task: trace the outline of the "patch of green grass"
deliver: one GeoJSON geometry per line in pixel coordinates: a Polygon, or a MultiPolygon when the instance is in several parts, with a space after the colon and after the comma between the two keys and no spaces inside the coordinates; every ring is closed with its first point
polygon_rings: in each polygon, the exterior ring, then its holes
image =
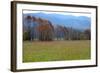
{"type": "Polygon", "coordinates": [[[47,41],[49,42],[43,41],[44,42],[38,41],[34,41],[32,42],[28,41],[24,41],[23,44],[23,62],[34,62],[49,61],[54,61],[69,60],[77,60],[90,59],[90,52],[91,54],[90,50],[91,46],[90,48],[90,41],[88,40],[80,40],[78,41],[47,41]]]}

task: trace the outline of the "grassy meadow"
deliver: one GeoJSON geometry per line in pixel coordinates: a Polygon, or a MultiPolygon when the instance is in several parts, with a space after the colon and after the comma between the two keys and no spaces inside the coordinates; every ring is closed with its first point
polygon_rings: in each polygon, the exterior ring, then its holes
{"type": "Polygon", "coordinates": [[[83,40],[75,41],[77,40],[73,41],[68,40],[64,41],[34,41],[32,42],[28,41],[24,41],[23,44],[23,62],[37,62],[50,61],[54,61],[69,60],[79,60],[90,59],[91,55],[89,54],[91,53],[90,50],[91,52],[90,41],[88,40],[83,40]]]}

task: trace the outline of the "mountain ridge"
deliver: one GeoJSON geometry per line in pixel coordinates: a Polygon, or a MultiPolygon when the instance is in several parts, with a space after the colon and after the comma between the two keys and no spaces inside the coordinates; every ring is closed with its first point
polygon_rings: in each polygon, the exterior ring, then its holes
{"type": "Polygon", "coordinates": [[[68,27],[72,27],[76,29],[85,29],[90,28],[91,22],[91,18],[90,17],[82,16],[68,15],[59,14],[53,13],[49,14],[51,13],[48,14],[41,12],[37,13],[30,13],[24,14],[24,16],[28,16],[28,15],[40,18],[48,20],[54,25],[62,25],[68,27]]]}

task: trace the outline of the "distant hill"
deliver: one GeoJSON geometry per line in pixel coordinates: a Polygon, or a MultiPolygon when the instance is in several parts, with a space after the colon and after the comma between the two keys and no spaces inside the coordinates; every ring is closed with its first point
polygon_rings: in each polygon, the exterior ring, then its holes
{"type": "Polygon", "coordinates": [[[91,18],[85,16],[81,16],[67,15],[58,14],[54,13],[48,14],[40,12],[38,13],[30,13],[24,14],[24,16],[31,15],[32,16],[39,17],[43,19],[50,20],[48,21],[52,22],[53,25],[62,25],[67,27],[71,27],[77,29],[83,30],[89,28],[90,28],[91,24],[91,18]]]}

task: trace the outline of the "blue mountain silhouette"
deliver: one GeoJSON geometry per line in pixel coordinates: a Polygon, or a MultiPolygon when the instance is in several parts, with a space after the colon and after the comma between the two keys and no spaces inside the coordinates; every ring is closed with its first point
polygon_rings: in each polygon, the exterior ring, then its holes
{"type": "Polygon", "coordinates": [[[77,29],[81,29],[81,30],[85,29],[90,28],[91,24],[91,18],[85,16],[81,16],[67,15],[60,14],[52,13],[48,14],[46,13],[41,12],[37,13],[30,13],[24,14],[24,16],[31,15],[32,16],[39,17],[45,19],[46,19],[52,22],[53,25],[60,25],[68,27],[71,27],[77,29]]]}

